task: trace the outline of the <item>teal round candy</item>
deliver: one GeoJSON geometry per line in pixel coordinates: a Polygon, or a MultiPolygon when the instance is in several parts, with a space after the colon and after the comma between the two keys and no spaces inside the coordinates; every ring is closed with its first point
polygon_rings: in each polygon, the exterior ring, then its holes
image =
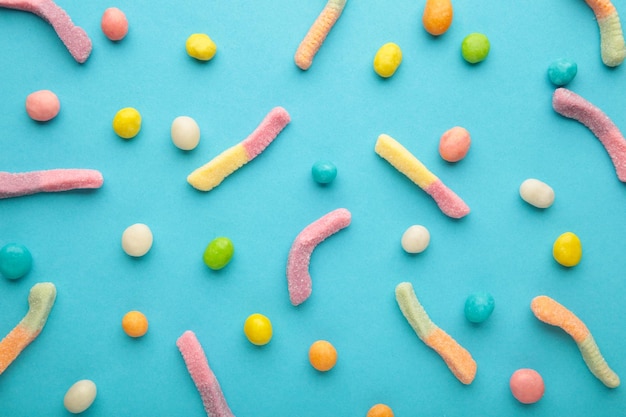
{"type": "Polygon", "coordinates": [[[473,323],[481,323],[488,319],[494,310],[495,304],[493,296],[487,292],[482,291],[472,294],[466,299],[464,311],[467,320],[473,323]]]}
{"type": "Polygon", "coordinates": [[[29,250],[23,245],[15,243],[10,243],[0,249],[0,273],[9,279],[17,279],[22,277],[28,273],[32,266],[32,256],[29,250]]]}
{"type": "Polygon", "coordinates": [[[333,181],[337,174],[337,169],[335,165],[331,162],[327,161],[318,161],[313,165],[312,170],[312,174],[313,178],[317,183],[322,184],[327,184],[333,181]]]}
{"type": "Polygon", "coordinates": [[[567,59],[558,59],[550,64],[548,71],[548,76],[550,80],[554,85],[559,86],[563,86],[567,84],[573,80],[577,73],[577,65],[574,61],[567,59]]]}
{"type": "Polygon", "coordinates": [[[214,270],[218,270],[224,268],[232,259],[234,252],[234,246],[231,240],[226,237],[217,237],[208,244],[203,255],[203,261],[208,267],[214,270]]]}
{"type": "Polygon", "coordinates": [[[490,49],[490,43],[488,39],[484,34],[478,33],[472,33],[467,35],[462,42],[461,49],[462,55],[465,60],[470,63],[473,64],[483,61],[488,56],[490,49]]]}

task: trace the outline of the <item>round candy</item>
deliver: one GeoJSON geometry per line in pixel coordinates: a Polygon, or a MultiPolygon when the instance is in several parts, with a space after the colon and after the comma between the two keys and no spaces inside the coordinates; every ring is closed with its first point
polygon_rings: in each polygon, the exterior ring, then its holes
{"type": "Polygon", "coordinates": [[[488,319],[494,310],[495,304],[493,296],[489,293],[484,291],[472,294],[466,299],[464,311],[467,320],[473,323],[481,323],[488,319]]]}
{"type": "Polygon", "coordinates": [[[101,29],[107,38],[113,41],[118,41],[123,39],[128,34],[128,21],[124,13],[120,9],[113,7],[107,8],[103,14],[101,21],[101,29]]]}
{"type": "Polygon", "coordinates": [[[429,232],[427,228],[421,225],[412,225],[405,231],[401,239],[401,244],[404,250],[408,253],[414,254],[423,252],[428,246],[430,241],[430,236],[429,232]]]}
{"type": "Polygon", "coordinates": [[[324,372],[328,371],[334,367],[337,361],[337,352],[333,345],[327,341],[323,340],[318,340],[311,345],[309,351],[309,360],[311,364],[316,370],[324,372]]]}
{"type": "Polygon", "coordinates": [[[535,403],[541,399],[544,393],[545,389],[543,378],[541,376],[538,372],[532,369],[519,369],[513,373],[510,379],[510,388],[513,395],[516,399],[522,403],[527,404],[535,403]]]}
{"type": "Polygon", "coordinates": [[[117,135],[125,139],[129,139],[134,137],[140,132],[142,119],[140,114],[135,108],[127,107],[118,111],[114,117],[112,125],[113,125],[113,129],[117,135]]]}
{"type": "Polygon", "coordinates": [[[369,409],[366,415],[366,417],[394,417],[394,413],[390,407],[384,404],[376,404],[369,409]]]}
{"type": "Polygon", "coordinates": [[[554,85],[559,86],[563,86],[567,84],[572,81],[575,77],[577,73],[577,65],[574,61],[567,59],[560,59],[551,63],[548,69],[548,75],[549,79],[554,85]]]}
{"type": "Polygon", "coordinates": [[[216,53],[217,49],[216,45],[213,41],[208,35],[200,33],[190,35],[186,41],[186,50],[189,56],[202,61],[207,61],[212,59],[216,53]]]}
{"type": "Polygon", "coordinates": [[[200,139],[200,130],[198,125],[193,118],[186,116],[180,116],[175,118],[171,126],[171,138],[175,146],[182,150],[192,150],[196,148],[200,139]]]}
{"type": "Polygon", "coordinates": [[[396,71],[402,61],[402,52],[399,46],[394,43],[387,43],[380,47],[374,58],[373,65],[375,72],[380,76],[384,78],[391,77],[396,71]]]}
{"type": "Polygon", "coordinates": [[[231,240],[226,237],[217,237],[208,244],[203,255],[204,262],[210,269],[217,270],[224,268],[230,261],[234,253],[234,246],[231,240]]]}
{"type": "Polygon", "coordinates": [[[129,255],[135,257],[140,257],[146,254],[150,250],[153,243],[153,236],[150,229],[146,224],[138,223],[130,226],[123,232],[122,239],[122,249],[129,255]]]}
{"type": "Polygon", "coordinates": [[[566,232],[559,236],[555,241],[553,245],[553,258],[560,264],[567,267],[572,267],[578,264],[582,257],[582,245],[578,236],[571,232],[566,232]]]}
{"type": "Polygon", "coordinates": [[[490,49],[490,43],[488,39],[484,34],[478,33],[471,33],[462,40],[461,50],[463,58],[469,63],[474,64],[483,61],[488,56],[490,49]]]}
{"type": "Polygon", "coordinates": [[[548,208],[553,204],[555,197],[554,190],[547,184],[539,180],[530,178],[524,181],[521,185],[519,191],[521,198],[528,203],[538,208],[548,208]]]}
{"type": "Polygon", "coordinates": [[[448,130],[441,136],[439,146],[439,152],[442,158],[448,162],[457,162],[464,158],[469,150],[471,142],[471,138],[469,133],[466,129],[457,126],[448,130]]]}
{"type": "Polygon", "coordinates": [[[138,311],[130,311],[123,316],[122,323],[122,327],[125,333],[129,336],[135,338],[144,336],[148,330],[148,321],[145,315],[138,311]]]}
{"type": "Polygon", "coordinates": [[[48,121],[56,117],[60,110],[60,102],[57,96],[52,91],[46,90],[41,90],[29,94],[26,99],[26,109],[27,113],[33,120],[43,122],[48,121]]]}
{"type": "Polygon", "coordinates": [[[32,266],[32,256],[29,250],[23,245],[15,243],[9,243],[0,249],[0,273],[8,279],[17,279],[22,277],[28,273],[32,266]]]}
{"type": "Polygon", "coordinates": [[[337,174],[337,169],[335,165],[331,162],[327,161],[318,161],[313,165],[312,170],[312,174],[313,178],[317,183],[322,184],[327,184],[333,181],[337,174]]]}
{"type": "Polygon", "coordinates": [[[248,339],[252,344],[261,346],[267,344],[271,340],[273,333],[271,321],[265,316],[258,313],[256,313],[249,316],[244,323],[244,333],[248,339]]]}
{"type": "Polygon", "coordinates": [[[64,407],[71,413],[77,414],[83,412],[89,408],[95,400],[97,392],[97,387],[93,381],[85,379],[76,382],[69,388],[64,397],[64,407]]]}

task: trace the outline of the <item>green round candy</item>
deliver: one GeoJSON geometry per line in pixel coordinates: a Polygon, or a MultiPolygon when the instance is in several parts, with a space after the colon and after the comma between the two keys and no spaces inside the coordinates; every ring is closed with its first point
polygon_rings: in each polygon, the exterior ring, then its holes
{"type": "Polygon", "coordinates": [[[218,270],[224,268],[230,261],[234,253],[234,246],[231,240],[226,237],[218,237],[209,243],[203,255],[203,261],[208,267],[214,270],[218,270]]]}
{"type": "Polygon", "coordinates": [[[462,57],[469,63],[474,64],[483,61],[488,56],[490,49],[490,43],[488,39],[484,34],[478,33],[472,33],[467,36],[464,39],[461,46],[462,57]]]}
{"type": "Polygon", "coordinates": [[[28,273],[32,266],[32,256],[29,250],[23,245],[15,243],[10,243],[0,249],[0,273],[9,279],[16,279],[20,278],[28,273]]]}

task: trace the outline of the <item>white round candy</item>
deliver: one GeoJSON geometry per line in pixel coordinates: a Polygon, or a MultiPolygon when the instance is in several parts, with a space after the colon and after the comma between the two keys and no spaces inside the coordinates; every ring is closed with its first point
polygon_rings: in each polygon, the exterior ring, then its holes
{"type": "Polygon", "coordinates": [[[198,125],[193,118],[186,116],[180,116],[175,118],[171,126],[171,137],[174,145],[183,150],[192,150],[198,145],[200,138],[200,130],[198,125]]]}
{"type": "Polygon", "coordinates": [[[519,191],[521,198],[528,203],[538,208],[549,208],[553,203],[555,198],[555,194],[552,188],[545,183],[536,179],[526,179],[521,185],[519,191]]]}
{"type": "Polygon", "coordinates": [[[430,233],[424,226],[420,225],[412,225],[405,231],[402,237],[401,242],[403,248],[406,252],[411,253],[420,253],[424,251],[428,246],[430,241],[430,233]]]}
{"type": "Polygon", "coordinates": [[[90,407],[95,399],[97,393],[97,389],[95,384],[92,380],[81,380],[75,383],[69,388],[64,397],[64,407],[70,412],[75,414],[82,413],[90,407]]]}
{"type": "Polygon", "coordinates": [[[122,239],[122,248],[129,256],[138,257],[145,255],[151,248],[153,241],[153,236],[149,227],[144,224],[138,223],[130,226],[123,232],[122,239]]]}

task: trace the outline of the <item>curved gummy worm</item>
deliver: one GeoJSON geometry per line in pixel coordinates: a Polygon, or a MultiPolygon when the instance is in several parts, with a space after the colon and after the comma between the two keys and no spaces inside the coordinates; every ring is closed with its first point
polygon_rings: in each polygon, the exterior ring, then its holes
{"type": "Polygon", "coordinates": [[[469,352],[460,345],[454,339],[432,322],[424,309],[416,297],[412,284],[408,282],[404,282],[397,285],[395,292],[397,302],[403,314],[420,339],[428,346],[437,352],[442,358],[454,375],[464,384],[469,384],[474,380],[477,369],[477,365],[469,352]]]}
{"type": "Polygon", "coordinates": [[[103,179],[102,175],[99,171],[87,169],[54,169],[50,170],[34,171],[22,173],[18,173],[0,172],[0,199],[28,195],[43,192],[57,192],[78,189],[91,189],[100,188],[103,183],[103,179]]]}
{"type": "Polygon", "coordinates": [[[565,88],[559,88],[554,91],[552,103],[554,110],[561,115],[578,121],[590,129],[594,135],[598,138],[608,153],[613,163],[618,177],[620,181],[626,182],[626,141],[618,128],[604,112],[582,97],[565,88]]]}
{"type": "Polygon", "coordinates": [[[610,0],[585,0],[588,5],[593,11],[596,17],[600,31],[602,60],[605,65],[612,67],[620,65],[626,57],[626,47],[619,16],[616,9],[610,0]]]}
{"type": "Polygon", "coordinates": [[[207,163],[194,171],[187,177],[187,181],[195,188],[201,191],[209,191],[218,185],[228,176],[245,164],[249,162],[259,155],[271,143],[290,121],[290,117],[287,111],[281,107],[277,107],[271,110],[255,130],[243,141],[227,149],[207,163]]]}
{"type": "Polygon", "coordinates": [[[541,321],[551,325],[560,327],[574,339],[580,350],[587,366],[592,373],[609,388],[615,388],[620,385],[620,381],[619,377],[615,372],[611,370],[601,354],[599,349],[594,339],[585,324],[575,315],[565,307],[550,297],[543,295],[533,299],[531,303],[531,309],[535,316],[541,321]]]}
{"type": "Polygon", "coordinates": [[[303,70],[307,70],[311,65],[314,57],[317,53],[332,28],[341,15],[347,0],[329,0],[325,7],[317,18],[300,44],[295,54],[294,60],[297,66],[303,70]]]}
{"type": "Polygon", "coordinates": [[[193,381],[199,392],[206,412],[209,417],[234,417],[225,399],[219,384],[214,374],[210,368],[205,354],[195,334],[191,331],[185,331],[178,339],[176,343],[178,348],[182,355],[187,368],[193,381]]]}
{"type": "Polygon", "coordinates": [[[28,299],[29,309],[27,313],[14,329],[0,342],[0,374],[2,374],[6,369],[17,357],[40,333],[45,325],[56,298],[56,287],[51,283],[38,283],[31,288],[28,299]]]}
{"type": "Polygon", "coordinates": [[[92,42],[84,30],[74,24],[68,14],[51,0],[0,0],[0,7],[14,9],[33,13],[52,25],[57,34],[76,61],[83,64],[88,58],[92,49],[92,42]]]}
{"type": "Polygon", "coordinates": [[[453,218],[461,218],[468,214],[470,210],[466,203],[451,190],[443,184],[441,180],[426,168],[420,161],[398,142],[387,134],[381,134],[378,138],[375,147],[376,153],[388,162],[422,189],[433,198],[443,213],[453,218]]]}
{"type": "Polygon", "coordinates": [[[346,208],[339,208],[325,215],[309,225],[300,232],[292,244],[288,257],[287,268],[287,276],[289,296],[292,304],[296,306],[307,300],[311,294],[312,288],[312,282],[309,270],[310,258],[312,253],[316,246],[327,238],[349,225],[351,221],[351,214],[346,208]]]}

